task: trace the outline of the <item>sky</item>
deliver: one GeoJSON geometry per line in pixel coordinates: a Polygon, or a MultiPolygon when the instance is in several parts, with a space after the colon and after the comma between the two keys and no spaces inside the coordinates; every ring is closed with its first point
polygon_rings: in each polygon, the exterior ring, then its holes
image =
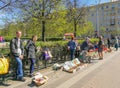
{"type": "Polygon", "coordinates": [[[86,4],[87,2],[87,5],[94,5],[100,3],[105,3],[111,1],[109,0],[81,0],[81,4],[82,3],[86,4]]]}
{"type": "MultiPolygon", "coordinates": [[[[90,5],[94,5],[100,3],[105,3],[111,1],[109,0],[80,0],[80,3],[88,6],[90,5]],[[99,3],[99,1],[100,1],[100,2],[99,3]]],[[[9,17],[8,14],[4,11],[5,12],[1,11],[0,12],[0,27],[2,27],[4,25],[3,18],[10,17],[11,17],[9,13],[9,17]]]]}

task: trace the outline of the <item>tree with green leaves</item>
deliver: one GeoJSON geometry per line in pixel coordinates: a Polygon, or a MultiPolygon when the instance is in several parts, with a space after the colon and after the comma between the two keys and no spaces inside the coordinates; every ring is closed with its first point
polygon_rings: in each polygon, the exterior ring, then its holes
{"type": "MultiPolygon", "coordinates": [[[[39,24],[42,24],[42,40],[45,41],[45,33],[46,27],[45,29],[46,26],[45,25],[47,21],[47,20],[51,20],[53,16],[51,15],[55,15],[51,13],[54,13],[57,9],[57,5],[59,5],[61,1],[62,0],[24,0],[16,4],[16,7],[20,8],[23,12],[23,15],[26,17],[22,20],[27,20],[25,19],[30,20],[34,20],[38,21],[39,24]]],[[[39,27],[38,28],[39,30],[39,27]]]]}
{"type": "MultiPolygon", "coordinates": [[[[76,36],[78,23],[80,25],[81,24],[82,26],[85,22],[85,16],[87,9],[83,6],[85,5],[81,6],[80,1],[82,0],[74,0],[72,1],[70,0],[65,1],[67,2],[67,8],[68,14],[67,12],[68,17],[67,15],[68,19],[68,21],[72,23],[73,23],[74,31],[75,38],[76,36]]],[[[82,31],[82,30],[81,29],[81,31],[82,31]]]]}

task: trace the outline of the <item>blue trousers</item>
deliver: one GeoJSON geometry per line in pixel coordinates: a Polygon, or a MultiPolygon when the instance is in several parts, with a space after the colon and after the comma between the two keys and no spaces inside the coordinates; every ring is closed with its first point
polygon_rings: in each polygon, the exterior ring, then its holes
{"type": "Polygon", "coordinates": [[[30,73],[31,75],[34,71],[35,58],[34,60],[34,58],[29,58],[31,62],[30,69],[30,73]]]}
{"type": "Polygon", "coordinates": [[[74,58],[75,53],[75,49],[70,49],[70,57],[72,61],[74,58]]]}
{"type": "Polygon", "coordinates": [[[23,66],[22,61],[19,57],[15,57],[17,64],[17,78],[19,79],[23,77],[23,66]]]}

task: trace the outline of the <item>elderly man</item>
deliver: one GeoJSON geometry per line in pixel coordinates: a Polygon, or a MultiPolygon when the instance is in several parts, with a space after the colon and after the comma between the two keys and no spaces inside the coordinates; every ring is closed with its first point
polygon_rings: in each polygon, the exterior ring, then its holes
{"type": "Polygon", "coordinates": [[[87,36],[85,41],[83,41],[83,43],[81,45],[81,50],[88,50],[89,48],[90,40],[87,36]]]}
{"type": "Polygon", "coordinates": [[[23,67],[22,61],[24,53],[24,47],[22,43],[22,40],[20,39],[22,35],[21,31],[17,31],[16,33],[16,37],[11,40],[10,45],[10,49],[11,53],[15,59],[17,63],[17,72],[16,70],[17,78],[16,76],[17,80],[21,81],[25,81],[25,79],[23,77],[23,70],[22,65],[23,67]]]}

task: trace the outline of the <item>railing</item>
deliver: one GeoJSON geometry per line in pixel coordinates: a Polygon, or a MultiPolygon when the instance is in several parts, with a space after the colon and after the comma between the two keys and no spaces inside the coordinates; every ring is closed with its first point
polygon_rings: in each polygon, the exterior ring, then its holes
{"type": "MultiPolygon", "coordinates": [[[[48,61],[46,61],[42,60],[41,56],[42,52],[43,51],[41,51],[36,54],[36,58],[35,69],[36,71],[47,67],[53,65],[51,64],[65,62],[67,60],[69,60],[69,54],[66,48],[67,47],[63,47],[57,46],[58,47],[53,47],[49,48],[51,52],[53,57],[48,61]]],[[[10,61],[10,65],[9,74],[1,75],[2,80],[3,82],[4,78],[10,79],[14,77],[15,77],[16,73],[15,75],[16,66],[16,62],[14,58],[14,56],[13,58],[10,54],[10,50],[8,46],[7,48],[3,47],[3,49],[1,46],[0,50],[1,54],[3,54],[5,56],[9,56],[10,61]]],[[[25,74],[27,76],[29,71],[30,61],[26,56],[26,54],[23,60],[24,75],[25,74]]]]}

